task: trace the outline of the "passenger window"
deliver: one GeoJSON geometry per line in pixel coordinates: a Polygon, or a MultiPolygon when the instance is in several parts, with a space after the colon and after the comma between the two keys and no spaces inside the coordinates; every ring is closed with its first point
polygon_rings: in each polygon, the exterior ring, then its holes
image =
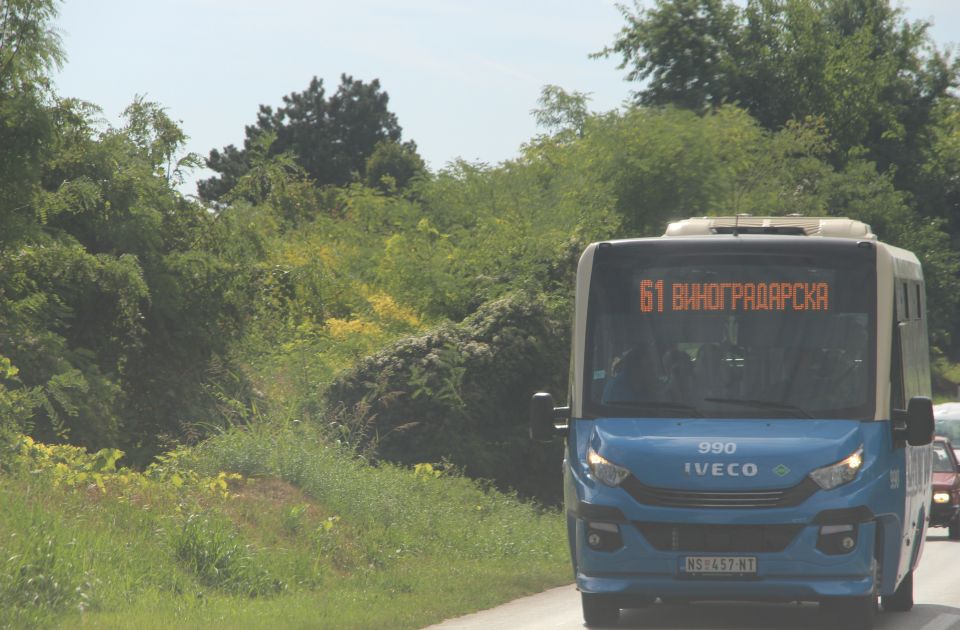
{"type": "Polygon", "coordinates": [[[891,397],[890,401],[892,409],[900,410],[904,410],[906,407],[904,387],[904,370],[902,353],[901,332],[900,326],[894,325],[893,344],[891,362],[891,397]]]}

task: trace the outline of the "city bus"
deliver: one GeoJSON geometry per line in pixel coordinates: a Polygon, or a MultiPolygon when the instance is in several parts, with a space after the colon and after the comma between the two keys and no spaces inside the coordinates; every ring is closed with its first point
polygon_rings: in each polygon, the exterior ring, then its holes
{"type": "Polygon", "coordinates": [[[669,225],[663,237],[617,240],[590,244],[578,264],[567,406],[557,407],[550,392],[534,394],[530,409],[530,436],[541,441],[564,435],[564,501],[572,563],[587,625],[615,625],[623,608],[642,608],[652,603],[731,600],[817,603],[849,629],[872,628],[877,610],[906,611],[913,606],[913,573],[921,556],[931,499],[933,421],[923,273],[915,254],[879,241],[865,222],[839,218],[738,216],[687,219],[669,225]]]}

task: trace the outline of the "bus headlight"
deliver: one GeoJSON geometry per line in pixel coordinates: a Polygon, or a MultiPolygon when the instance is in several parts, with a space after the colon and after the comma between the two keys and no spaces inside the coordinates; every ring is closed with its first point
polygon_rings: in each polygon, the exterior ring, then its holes
{"type": "Polygon", "coordinates": [[[817,469],[810,473],[810,477],[824,490],[829,490],[850,482],[855,479],[863,463],[863,446],[861,445],[856,451],[841,461],[834,464],[817,469]]]}
{"type": "Polygon", "coordinates": [[[613,487],[618,486],[630,473],[626,468],[612,463],[601,456],[591,447],[587,453],[587,462],[592,475],[597,479],[606,485],[613,487]]]}
{"type": "Polygon", "coordinates": [[[946,492],[938,492],[933,494],[933,499],[934,503],[942,504],[950,502],[950,494],[946,492]]]}

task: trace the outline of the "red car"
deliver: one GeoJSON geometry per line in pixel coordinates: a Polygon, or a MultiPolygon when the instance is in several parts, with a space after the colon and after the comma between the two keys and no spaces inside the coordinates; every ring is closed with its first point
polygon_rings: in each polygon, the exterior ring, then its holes
{"type": "Polygon", "coordinates": [[[930,519],[929,526],[934,527],[949,527],[949,538],[955,540],[960,539],[960,467],[952,446],[948,438],[937,436],[932,446],[933,454],[933,501],[930,512],[930,519]]]}

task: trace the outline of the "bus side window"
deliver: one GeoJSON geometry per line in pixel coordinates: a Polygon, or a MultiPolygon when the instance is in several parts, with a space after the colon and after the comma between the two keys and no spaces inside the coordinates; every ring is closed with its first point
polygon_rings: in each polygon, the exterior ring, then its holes
{"type": "Polygon", "coordinates": [[[919,310],[919,304],[917,300],[919,293],[915,288],[919,287],[918,283],[911,282],[907,286],[910,295],[909,308],[908,306],[909,313],[912,319],[920,319],[919,310]]]}
{"type": "Polygon", "coordinates": [[[891,392],[890,399],[891,409],[904,410],[906,407],[904,388],[904,368],[902,354],[901,327],[895,323],[894,328],[891,362],[891,392]]]}
{"type": "Polygon", "coordinates": [[[901,321],[905,321],[911,319],[910,315],[911,311],[910,306],[910,297],[907,283],[903,281],[902,285],[903,299],[903,311],[901,321]]]}

